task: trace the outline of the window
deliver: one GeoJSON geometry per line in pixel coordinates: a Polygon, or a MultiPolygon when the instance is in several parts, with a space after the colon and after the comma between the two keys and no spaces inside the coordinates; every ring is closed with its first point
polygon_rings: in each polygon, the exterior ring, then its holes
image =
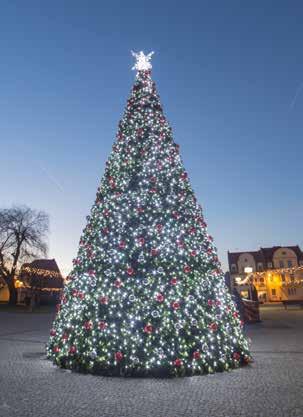
{"type": "Polygon", "coordinates": [[[263,264],[262,263],[258,263],[258,271],[262,271],[263,269],[263,264]]]}
{"type": "Polygon", "coordinates": [[[272,266],[272,262],[268,262],[268,268],[272,268],[273,264],[272,266]]]}
{"type": "Polygon", "coordinates": [[[236,265],[234,264],[231,265],[231,270],[232,272],[236,272],[237,270],[236,265]]]}
{"type": "Polygon", "coordinates": [[[284,251],[282,251],[282,255],[286,255],[286,252],[284,251]]]}
{"type": "Polygon", "coordinates": [[[285,274],[283,274],[282,272],[281,277],[282,282],[285,282],[286,281],[285,274]]]}
{"type": "Polygon", "coordinates": [[[292,262],[293,261],[289,260],[287,262],[289,268],[293,267],[292,266],[292,262]]]}
{"type": "Polygon", "coordinates": [[[283,268],[284,266],[284,261],[282,260],[280,260],[279,263],[280,268],[283,268]]]}
{"type": "Polygon", "coordinates": [[[276,296],[276,289],[273,289],[271,290],[272,296],[276,296]]]}

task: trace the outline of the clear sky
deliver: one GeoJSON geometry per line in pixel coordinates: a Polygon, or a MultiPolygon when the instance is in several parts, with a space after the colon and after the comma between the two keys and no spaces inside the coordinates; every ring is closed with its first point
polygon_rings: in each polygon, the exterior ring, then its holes
{"type": "Polygon", "coordinates": [[[131,68],[134,63],[129,50],[154,50],[153,72],[166,114],[173,129],[175,141],[180,144],[182,157],[198,199],[202,203],[210,232],[214,237],[223,266],[227,267],[226,250],[246,250],[268,245],[303,244],[302,142],[303,124],[303,10],[301,1],[185,1],[79,1],[75,0],[27,1],[2,0],[0,14],[0,174],[1,182],[0,207],[21,203],[50,213],[51,228],[49,256],[56,258],[63,272],[67,274],[77,250],[78,242],[104,169],[135,75],[131,68]]]}

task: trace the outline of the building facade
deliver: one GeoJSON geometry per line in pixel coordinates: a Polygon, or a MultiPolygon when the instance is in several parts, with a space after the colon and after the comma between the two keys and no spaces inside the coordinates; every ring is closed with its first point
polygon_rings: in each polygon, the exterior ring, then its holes
{"type": "Polygon", "coordinates": [[[228,252],[228,260],[231,279],[233,287],[239,282],[249,279],[256,289],[258,293],[258,297],[260,301],[269,302],[274,302],[292,299],[303,299],[303,254],[299,246],[289,246],[285,247],[277,246],[267,248],[261,248],[257,251],[243,252],[228,252]],[[248,278],[247,271],[251,271],[248,278]]]}

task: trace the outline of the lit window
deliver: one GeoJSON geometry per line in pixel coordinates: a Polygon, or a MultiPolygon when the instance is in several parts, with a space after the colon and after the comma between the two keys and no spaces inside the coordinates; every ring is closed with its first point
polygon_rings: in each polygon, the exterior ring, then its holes
{"type": "Polygon", "coordinates": [[[292,261],[290,260],[288,260],[288,267],[291,268],[292,266],[292,261]]]}
{"type": "Polygon", "coordinates": [[[281,274],[281,278],[282,282],[285,282],[286,278],[285,279],[285,274],[281,274]]]}
{"type": "Polygon", "coordinates": [[[258,270],[261,271],[263,270],[263,264],[262,263],[258,263],[258,270]]]}

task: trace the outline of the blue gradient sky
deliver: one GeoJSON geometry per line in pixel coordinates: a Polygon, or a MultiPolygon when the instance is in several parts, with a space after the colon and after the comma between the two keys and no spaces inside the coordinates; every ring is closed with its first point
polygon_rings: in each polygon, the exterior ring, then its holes
{"type": "Polygon", "coordinates": [[[254,249],[261,245],[303,244],[302,150],[303,112],[303,10],[301,1],[186,1],[71,1],[24,1],[2,0],[0,15],[0,74],[1,78],[0,109],[0,148],[1,208],[18,202],[50,213],[51,227],[49,256],[56,258],[63,272],[68,272],[101,176],[134,78],[130,50],[156,51],[153,61],[153,77],[157,84],[165,112],[173,128],[175,140],[180,144],[182,156],[198,199],[202,203],[210,233],[214,236],[222,263],[226,267],[226,250],[254,249]]]}

